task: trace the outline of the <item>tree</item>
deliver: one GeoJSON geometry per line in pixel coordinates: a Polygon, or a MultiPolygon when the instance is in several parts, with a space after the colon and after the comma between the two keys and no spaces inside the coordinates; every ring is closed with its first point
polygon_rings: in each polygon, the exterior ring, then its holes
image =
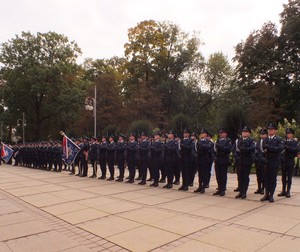
{"type": "MultiPolygon", "coordinates": [[[[27,124],[27,135],[30,140],[51,137],[49,134],[52,127],[56,125],[60,128],[64,122],[74,118],[79,105],[78,101],[82,100],[84,94],[83,89],[85,84],[80,81],[81,72],[81,68],[76,64],[76,60],[81,51],[75,42],[69,42],[68,38],[62,35],[53,32],[32,34],[28,32],[22,32],[22,34],[2,44],[0,56],[0,61],[3,65],[1,69],[1,77],[5,82],[4,90],[5,104],[7,105],[9,113],[13,113],[15,121],[20,116],[22,112],[26,112],[27,124]]],[[[51,131],[51,135],[56,133],[51,131]]]]}
{"type": "Polygon", "coordinates": [[[236,67],[237,76],[236,81],[240,87],[245,90],[252,100],[248,110],[253,125],[261,124],[263,120],[267,120],[271,118],[278,120],[281,116],[281,108],[282,104],[280,91],[283,84],[281,76],[282,74],[281,69],[278,64],[281,54],[278,48],[278,32],[276,26],[270,22],[263,25],[262,29],[252,32],[244,42],[239,43],[236,47],[236,55],[234,59],[237,63],[237,69],[236,67]],[[264,116],[258,116],[256,108],[264,108],[264,116]]]}
{"type": "Polygon", "coordinates": [[[197,62],[201,61],[202,57],[199,51],[200,41],[195,34],[191,36],[181,30],[178,26],[168,22],[157,22],[152,20],[148,20],[140,23],[134,28],[129,29],[128,36],[129,41],[125,45],[125,55],[128,62],[127,66],[128,74],[123,84],[123,88],[127,103],[136,104],[136,101],[141,101],[138,106],[142,110],[133,116],[139,119],[145,119],[144,111],[149,112],[147,119],[159,124],[163,127],[164,123],[168,123],[168,118],[178,111],[177,107],[181,104],[181,99],[183,83],[181,79],[188,70],[193,68],[197,62]],[[151,115],[155,116],[154,119],[151,115]]]}
{"type": "Polygon", "coordinates": [[[282,53],[279,61],[281,72],[282,85],[281,86],[280,92],[282,95],[281,99],[282,103],[282,108],[285,112],[285,117],[290,119],[295,118],[300,119],[300,115],[299,111],[300,107],[299,95],[300,89],[300,0],[289,0],[288,4],[285,4],[283,10],[281,14],[281,26],[282,24],[279,40],[279,45],[278,49],[282,53]]]}

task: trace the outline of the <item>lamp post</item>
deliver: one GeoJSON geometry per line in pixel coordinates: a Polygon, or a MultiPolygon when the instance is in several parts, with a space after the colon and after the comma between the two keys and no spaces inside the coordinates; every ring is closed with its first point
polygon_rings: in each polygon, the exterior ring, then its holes
{"type": "Polygon", "coordinates": [[[87,97],[85,100],[85,109],[89,111],[93,111],[94,123],[94,137],[96,137],[96,126],[97,128],[96,121],[96,95],[97,91],[96,86],[95,84],[94,91],[94,98],[92,97],[87,97]]]}
{"type": "Polygon", "coordinates": [[[22,135],[23,145],[25,142],[25,129],[26,123],[25,116],[25,112],[23,112],[22,115],[22,119],[18,119],[17,121],[17,125],[20,126],[22,123],[22,133],[23,137],[22,135]]]}

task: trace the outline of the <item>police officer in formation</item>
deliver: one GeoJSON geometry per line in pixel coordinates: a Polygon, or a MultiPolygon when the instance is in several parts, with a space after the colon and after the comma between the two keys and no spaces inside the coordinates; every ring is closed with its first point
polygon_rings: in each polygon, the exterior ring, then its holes
{"type": "Polygon", "coordinates": [[[283,143],[284,147],[281,158],[281,162],[282,184],[282,189],[281,193],[278,194],[279,197],[285,196],[289,198],[290,196],[290,191],[292,183],[292,178],[295,165],[295,158],[297,155],[299,151],[299,147],[298,143],[294,138],[294,130],[290,128],[287,128],[285,132],[286,134],[286,138],[283,143]]]}
{"type": "MultiPolygon", "coordinates": [[[[227,136],[228,132],[223,128],[218,129],[218,138],[215,143],[211,140],[212,136],[206,129],[201,129],[199,137],[196,133],[191,134],[190,129],[184,129],[182,140],[171,129],[165,136],[163,140],[161,132],[155,132],[153,136],[149,136],[143,131],[138,142],[135,134],[131,133],[127,142],[127,135],[120,133],[116,143],[114,134],[109,137],[102,136],[100,144],[95,136],[91,139],[84,137],[73,141],[81,148],[72,166],[72,174],[75,174],[75,167],[79,167],[77,176],[86,177],[88,173],[88,160],[90,160],[93,173],[92,178],[97,176],[97,162],[100,166],[101,174],[100,179],[106,179],[107,165],[110,172],[109,181],[115,180],[115,165],[117,165],[119,172],[119,176],[116,181],[123,182],[126,165],[129,171],[128,183],[135,183],[136,168],[140,167],[141,180],[138,185],[145,185],[146,181],[153,181],[149,186],[158,187],[160,183],[164,183],[167,176],[167,181],[163,188],[171,189],[174,184],[179,185],[181,176],[182,183],[178,190],[187,191],[194,181],[195,172],[198,172],[198,188],[193,192],[198,193],[205,193],[205,189],[209,187],[212,166],[214,162],[218,189],[213,195],[224,196],[227,188],[227,174],[231,152],[235,159],[237,167],[238,188],[236,198],[246,199],[251,168],[253,163],[255,164],[258,189],[254,192],[265,196],[260,200],[274,202],[274,196],[277,174],[280,166],[282,174],[282,190],[277,196],[290,197],[293,171],[295,164],[294,160],[299,152],[298,142],[294,138],[294,131],[290,128],[286,128],[286,137],[284,141],[276,135],[277,127],[271,122],[266,129],[261,129],[259,142],[255,142],[251,136],[251,129],[246,126],[242,128],[240,137],[233,143],[227,136]],[[151,177],[147,180],[148,169],[151,177]]],[[[47,170],[62,171],[62,145],[58,142],[38,142],[34,143],[20,144],[13,146],[14,152],[15,165],[19,165],[47,170]]]]}
{"type": "Polygon", "coordinates": [[[211,169],[214,158],[213,142],[208,138],[208,132],[205,128],[200,131],[200,138],[198,142],[197,143],[197,152],[198,174],[198,180],[199,184],[198,188],[193,192],[197,193],[205,193],[205,189],[209,184],[211,169]]]}
{"type": "Polygon", "coordinates": [[[212,195],[217,195],[224,196],[225,194],[227,182],[227,175],[229,163],[229,156],[231,152],[232,147],[232,143],[231,139],[227,137],[228,133],[226,129],[222,128],[218,130],[219,136],[214,146],[215,156],[215,170],[217,181],[218,186],[217,191],[212,195]]]}
{"type": "Polygon", "coordinates": [[[266,167],[266,160],[264,157],[263,144],[268,135],[268,133],[266,129],[264,128],[262,128],[259,133],[260,134],[260,138],[258,142],[256,143],[255,158],[256,177],[257,179],[257,189],[255,192],[255,194],[264,194],[264,188],[265,190],[264,181],[264,174],[266,167]]]}
{"type": "Polygon", "coordinates": [[[237,139],[233,147],[233,152],[236,160],[237,166],[238,186],[239,192],[237,196],[236,194],[236,198],[246,199],[246,196],[249,184],[249,177],[252,165],[255,159],[255,144],[254,140],[250,137],[251,133],[252,133],[250,128],[246,127],[242,128],[242,133],[241,137],[237,139]]]}
{"type": "Polygon", "coordinates": [[[127,144],[125,141],[126,136],[125,135],[121,133],[119,136],[119,139],[117,143],[116,148],[117,163],[119,171],[119,176],[117,180],[115,181],[119,182],[123,182],[124,178],[125,166],[126,152],[127,144]]]}
{"type": "Polygon", "coordinates": [[[269,200],[270,202],[274,202],[274,193],[276,188],[277,176],[281,161],[281,154],[284,149],[283,141],[280,137],[276,135],[277,130],[277,126],[271,122],[267,127],[268,131],[268,137],[265,138],[263,142],[262,149],[266,163],[266,166],[264,174],[265,194],[261,201],[265,201],[269,200]]]}

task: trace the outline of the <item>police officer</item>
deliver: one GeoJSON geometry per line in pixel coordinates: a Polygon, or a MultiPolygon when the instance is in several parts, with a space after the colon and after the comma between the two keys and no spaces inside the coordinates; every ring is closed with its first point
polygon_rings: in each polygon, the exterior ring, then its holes
{"type": "Polygon", "coordinates": [[[249,178],[251,167],[254,161],[255,149],[255,144],[254,140],[250,137],[251,133],[252,133],[250,128],[246,126],[242,129],[242,134],[240,138],[237,139],[234,146],[234,152],[236,156],[237,163],[239,174],[238,178],[239,192],[236,196],[236,198],[238,198],[245,199],[249,184],[249,178]]]}
{"type": "Polygon", "coordinates": [[[268,136],[265,140],[263,144],[263,149],[265,153],[266,161],[267,163],[264,177],[265,185],[265,196],[260,200],[263,201],[269,200],[270,203],[274,202],[274,200],[273,196],[276,188],[277,174],[280,165],[280,161],[281,153],[284,149],[284,146],[282,140],[279,136],[276,136],[277,126],[270,122],[267,128],[268,130],[268,136]]]}
{"type": "Polygon", "coordinates": [[[178,154],[175,156],[175,160],[174,175],[175,179],[173,183],[175,185],[179,185],[180,183],[181,167],[181,162],[180,145],[180,141],[181,141],[180,137],[176,134],[175,135],[175,141],[178,147],[177,150],[176,154],[178,154]]]}
{"type": "Polygon", "coordinates": [[[208,139],[208,133],[206,129],[201,129],[200,134],[200,138],[198,142],[197,143],[197,155],[198,169],[198,173],[199,187],[193,192],[198,193],[198,192],[202,193],[205,193],[205,189],[208,184],[209,184],[210,174],[213,157],[212,158],[213,148],[213,142],[208,139]]]}
{"type": "Polygon", "coordinates": [[[168,139],[165,145],[165,160],[167,176],[167,184],[162,188],[171,189],[173,186],[174,177],[176,158],[177,158],[178,144],[175,140],[175,134],[172,130],[168,132],[168,139]]]}
{"type": "Polygon", "coordinates": [[[150,144],[147,138],[148,138],[146,133],[144,132],[142,132],[140,138],[141,136],[141,140],[139,144],[139,152],[141,171],[141,181],[137,184],[141,185],[145,185],[146,184],[147,174],[147,170],[149,166],[149,150],[150,144]]]}
{"type": "Polygon", "coordinates": [[[264,172],[266,164],[265,161],[263,147],[263,143],[266,138],[267,138],[268,134],[267,130],[264,128],[262,128],[259,133],[260,133],[260,138],[258,142],[256,144],[256,148],[255,155],[256,153],[255,165],[256,171],[257,185],[258,187],[257,190],[253,193],[258,194],[264,194],[264,188],[265,190],[264,183],[264,172]]]}
{"type": "Polygon", "coordinates": [[[197,139],[198,137],[196,132],[194,132],[191,134],[191,138],[193,142],[192,155],[191,165],[190,182],[189,186],[191,186],[192,187],[194,183],[195,175],[197,171],[197,165],[198,167],[197,158],[197,144],[198,140],[197,139]]]}
{"type": "Polygon", "coordinates": [[[129,137],[129,142],[127,146],[127,161],[129,172],[129,180],[125,183],[134,183],[136,169],[138,158],[138,144],[136,140],[136,135],[133,133],[131,133],[129,137]]]}
{"type": "Polygon", "coordinates": [[[155,132],[154,135],[154,141],[153,141],[151,146],[150,147],[151,156],[151,160],[153,171],[153,176],[154,182],[149,186],[158,187],[159,183],[159,176],[160,176],[159,172],[161,168],[162,164],[162,160],[163,144],[160,140],[161,134],[160,132],[155,132]]]}
{"type": "Polygon", "coordinates": [[[112,134],[109,138],[109,144],[107,146],[107,161],[110,174],[110,177],[106,180],[111,181],[115,180],[114,179],[114,166],[116,158],[116,151],[117,147],[115,142],[115,138],[112,134]]]}
{"type": "Polygon", "coordinates": [[[91,163],[93,169],[93,173],[90,177],[90,178],[94,178],[97,177],[97,164],[98,148],[98,139],[96,137],[92,137],[91,139],[91,143],[90,148],[89,155],[91,163]]]}
{"type": "Polygon", "coordinates": [[[182,171],[182,186],[177,190],[180,190],[187,191],[190,183],[190,175],[192,171],[191,165],[192,163],[192,151],[194,147],[193,141],[190,137],[191,133],[189,129],[184,129],[183,134],[183,138],[180,142],[181,161],[182,167],[181,165],[182,171]]]}
{"type": "Polygon", "coordinates": [[[286,135],[286,139],[284,142],[284,150],[282,154],[281,170],[282,174],[282,189],[281,193],[278,194],[278,196],[285,196],[289,198],[290,196],[290,191],[292,183],[292,179],[295,163],[295,158],[297,155],[299,151],[299,147],[298,143],[294,138],[294,130],[291,128],[287,128],[285,131],[286,135]]]}
{"type": "Polygon", "coordinates": [[[231,152],[232,144],[232,143],[231,139],[227,137],[228,133],[226,129],[222,128],[220,128],[218,132],[219,133],[219,137],[216,142],[214,146],[214,150],[216,154],[215,167],[216,176],[218,185],[218,189],[217,190],[213,195],[217,195],[224,196],[225,194],[227,182],[227,174],[229,163],[229,156],[231,152]]]}
{"type": "Polygon", "coordinates": [[[88,171],[88,159],[90,146],[89,143],[89,139],[88,137],[84,137],[83,140],[82,151],[83,155],[81,157],[82,172],[81,177],[87,177],[88,171]]]}
{"type": "Polygon", "coordinates": [[[117,163],[119,171],[119,176],[117,180],[115,181],[119,182],[123,182],[124,179],[125,163],[126,154],[127,144],[125,141],[126,135],[125,136],[122,132],[121,134],[120,132],[119,137],[116,147],[117,151],[116,156],[117,163]]]}
{"type": "Polygon", "coordinates": [[[106,136],[102,136],[101,143],[98,145],[99,161],[101,172],[101,176],[98,178],[103,180],[106,179],[106,173],[107,169],[106,165],[107,161],[107,147],[108,143],[107,140],[108,140],[106,136]]]}

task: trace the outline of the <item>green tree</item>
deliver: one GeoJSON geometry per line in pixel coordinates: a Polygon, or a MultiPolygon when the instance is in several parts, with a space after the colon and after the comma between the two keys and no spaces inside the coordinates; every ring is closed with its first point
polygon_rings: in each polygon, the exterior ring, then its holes
{"type": "Polygon", "coordinates": [[[22,112],[26,112],[27,124],[27,138],[32,139],[48,138],[57,135],[58,129],[66,128],[65,122],[76,119],[76,112],[83,98],[85,83],[81,81],[82,71],[80,67],[76,64],[76,60],[81,51],[75,42],[70,42],[67,37],[53,32],[32,34],[29,32],[22,32],[22,34],[6,42],[1,45],[0,62],[2,64],[1,73],[1,79],[4,80],[4,91],[5,103],[8,108],[8,112],[13,115],[14,121],[20,116],[22,112]]]}
{"type": "Polygon", "coordinates": [[[123,84],[123,89],[127,102],[134,104],[138,101],[141,101],[138,106],[141,110],[138,115],[134,114],[134,118],[147,119],[159,124],[163,127],[164,123],[168,123],[168,119],[173,114],[178,112],[178,107],[181,103],[183,84],[182,79],[187,71],[195,67],[195,65],[203,60],[202,56],[199,52],[200,40],[196,35],[190,35],[184,32],[176,25],[169,22],[157,22],[152,20],[148,20],[140,23],[134,28],[129,29],[128,36],[129,41],[125,45],[125,55],[128,62],[127,66],[128,74],[123,84]],[[144,111],[149,112],[149,115],[145,118],[144,111]]]}

